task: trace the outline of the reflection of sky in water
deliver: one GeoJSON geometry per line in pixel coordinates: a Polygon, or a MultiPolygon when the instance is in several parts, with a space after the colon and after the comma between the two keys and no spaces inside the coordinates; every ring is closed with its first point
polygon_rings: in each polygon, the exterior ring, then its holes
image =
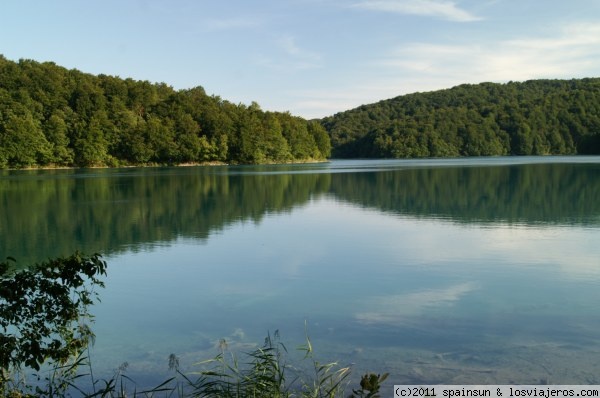
{"type": "Polygon", "coordinates": [[[192,240],[182,240],[149,252],[132,253],[108,259],[110,276],[100,304],[95,308],[98,360],[116,366],[122,361],[160,360],[170,353],[192,351],[197,355],[206,355],[220,337],[230,336],[232,340],[260,342],[268,331],[281,330],[284,339],[301,340],[305,318],[313,335],[334,345],[373,347],[418,346],[441,352],[449,352],[475,344],[494,345],[556,342],[575,346],[595,344],[600,331],[597,307],[600,297],[600,229],[575,226],[469,225],[440,220],[407,218],[356,208],[321,197],[289,213],[267,216],[259,223],[243,222],[229,226],[202,243],[192,240]]]}
{"type": "Polygon", "coordinates": [[[402,325],[407,319],[407,317],[412,317],[429,312],[429,311],[454,306],[465,295],[471,292],[475,289],[472,284],[464,283],[440,289],[421,290],[417,292],[377,297],[372,297],[366,300],[366,304],[373,309],[371,312],[357,313],[356,318],[361,321],[368,323],[386,323],[398,325],[402,325]]]}

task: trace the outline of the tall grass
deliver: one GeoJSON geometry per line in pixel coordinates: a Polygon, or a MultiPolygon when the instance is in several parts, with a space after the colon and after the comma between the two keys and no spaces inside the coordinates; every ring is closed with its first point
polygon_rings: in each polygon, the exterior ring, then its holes
{"type": "Polygon", "coordinates": [[[23,374],[13,374],[11,379],[3,381],[0,391],[0,396],[12,398],[47,397],[98,397],[117,398],[140,397],[169,397],[243,398],[250,397],[281,398],[296,398],[379,397],[380,385],[388,375],[365,374],[362,378],[358,389],[350,389],[351,368],[342,366],[335,362],[320,363],[315,357],[311,341],[307,334],[305,343],[297,349],[303,358],[294,360],[281,340],[277,330],[272,336],[268,334],[262,346],[249,352],[235,352],[230,350],[226,341],[221,339],[216,357],[193,364],[193,371],[186,372],[179,367],[179,359],[173,353],[168,357],[169,367],[175,374],[153,388],[140,388],[133,379],[127,376],[127,363],[122,364],[111,377],[104,379],[95,379],[88,349],[67,363],[55,364],[45,373],[39,373],[34,376],[34,383],[27,383],[23,374]]]}
{"type": "Polygon", "coordinates": [[[198,377],[194,379],[186,377],[193,396],[234,398],[243,397],[307,397],[341,397],[347,387],[350,373],[350,367],[341,367],[337,362],[321,363],[314,358],[312,345],[307,335],[306,344],[298,348],[304,353],[303,361],[308,361],[309,365],[289,363],[288,352],[284,344],[280,342],[278,331],[273,336],[267,335],[263,346],[243,355],[241,359],[234,353],[227,351],[227,345],[223,340],[220,346],[221,351],[215,358],[195,364],[206,368],[198,372],[192,373],[198,377]]]}

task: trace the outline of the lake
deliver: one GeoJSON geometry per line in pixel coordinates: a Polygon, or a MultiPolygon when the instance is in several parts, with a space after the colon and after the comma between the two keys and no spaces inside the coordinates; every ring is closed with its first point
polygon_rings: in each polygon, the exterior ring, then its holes
{"type": "Polygon", "coordinates": [[[105,289],[100,290],[101,302],[92,308],[97,339],[91,353],[97,374],[108,374],[126,361],[130,377],[150,383],[167,377],[168,354],[176,353],[184,371],[195,371],[195,362],[216,356],[221,338],[234,350],[250,351],[277,330],[290,352],[303,343],[308,332],[318,360],[352,364],[354,377],[365,371],[390,372],[390,384],[442,383],[447,384],[600,384],[600,157],[518,157],[412,160],[337,160],[322,164],[24,171],[0,171],[0,256],[14,256],[21,265],[78,251],[102,253],[109,266],[105,289]]]}

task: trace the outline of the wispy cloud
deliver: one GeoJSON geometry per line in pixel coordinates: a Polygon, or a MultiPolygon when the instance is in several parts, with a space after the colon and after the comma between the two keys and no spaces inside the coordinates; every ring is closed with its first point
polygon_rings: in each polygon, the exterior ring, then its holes
{"type": "Polygon", "coordinates": [[[259,56],[255,57],[255,62],[260,65],[267,68],[280,71],[294,71],[321,68],[321,55],[315,52],[303,48],[298,45],[296,39],[292,36],[284,36],[276,40],[276,45],[279,49],[280,56],[276,57],[272,54],[269,56],[259,56]]]}
{"type": "Polygon", "coordinates": [[[353,7],[376,11],[425,16],[429,16],[457,22],[469,22],[482,19],[460,8],[453,1],[437,0],[366,0],[359,3],[354,4],[353,7]]]}
{"type": "Polygon", "coordinates": [[[278,45],[284,50],[286,54],[296,59],[302,60],[308,62],[317,63],[321,60],[321,56],[314,52],[300,48],[297,44],[295,38],[291,36],[285,36],[278,40],[278,45]]]}

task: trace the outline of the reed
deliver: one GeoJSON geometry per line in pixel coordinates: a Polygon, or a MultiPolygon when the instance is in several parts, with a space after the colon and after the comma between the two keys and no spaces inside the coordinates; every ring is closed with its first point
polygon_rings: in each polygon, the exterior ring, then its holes
{"type": "Polygon", "coordinates": [[[387,377],[370,373],[363,376],[358,389],[350,389],[351,368],[342,366],[335,362],[321,363],[316,359],[311,341],[307,334],[305,343],[296,349],[302,354],[301,360],[293,361],[277,330],[273,335],[267,334],[262,346],[249,352],[235,352],[229,349],[227,342],[222,338],[216,357],[194,363],[195,371],[185,372],[179,367],[179,359],[173,353],[168,357],[169,367],[175,374],[152,388],[141,388],[127,373],[128,363],[122,363],[109,378],[98,379],[94,377],[93,366],[88,349],[65,363],[52,363],[48,370],[34,374],[34,383],[27,383],[23,374],[13,373],[9,379],[3,382],[0,396],[12,398],[53,397],[99,397],[108,398],[167,397],[244,398],[248,397],[281,398],[378,398],[381,384],[387,377]]]}

